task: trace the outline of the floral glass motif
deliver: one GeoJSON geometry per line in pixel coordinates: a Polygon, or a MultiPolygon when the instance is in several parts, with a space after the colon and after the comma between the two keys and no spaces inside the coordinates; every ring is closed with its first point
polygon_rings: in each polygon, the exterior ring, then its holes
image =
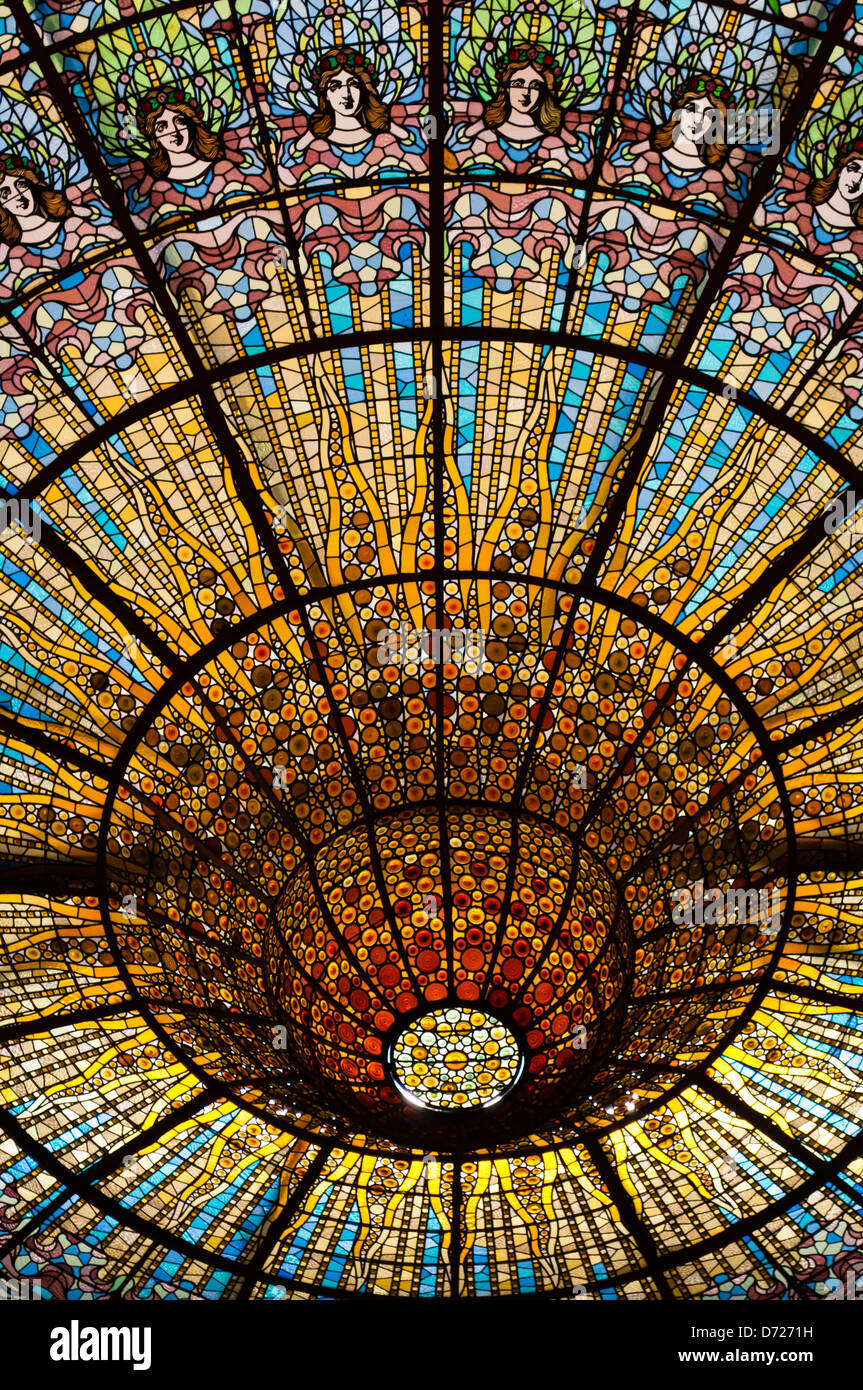
{"type": "Polygon", "coordinates": [[[516,1040],[502,1024],[482,1011],[452,1008],[443,1008],[422,1016],[401,1033],[392,1045],[391,1064],[396,1084],[411,1103],[436,1109],[488,1106],[501,1098],[517,1079],[521,1064],[520,1052],[516,1040]]]}

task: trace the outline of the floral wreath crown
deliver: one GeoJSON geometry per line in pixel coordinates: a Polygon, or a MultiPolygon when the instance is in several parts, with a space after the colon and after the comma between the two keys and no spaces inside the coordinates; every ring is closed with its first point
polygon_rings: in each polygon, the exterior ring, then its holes
{"type": "Polygon", "coordinates": [[[832,103],[821,110],[806,126],[792,147],[791,155],[798,167],[807,170],[812,179],[823,179],[833,174],[850,159],[863,157],[863,79],[859,78],[844,86],[832,103]]]}
{"type": "Polygon", "coordinates": [[[841,162],[851,156],[863,154],[863,136],[852,137],[852,136],[842,144],[837,153],[837,162],[841,162]]]}
{"type": "Polygon", "coordinates": [[[563,72],[561,66],[556,63],[552,54],[534,44],[516,46],[495,61],[495,69],[499,77],[513,64],[524,66],[529,64],[535,66],[543,73],[548,72],[558,80],[563,72]]]}
{"type": "Polygon", "coordinates": [[[687,95],[705,96],[721,100],[729,107],[734,107],[733,94],[730,88],[717,77],[701,75],[692,77],[679,88],[675,95],[675,101],[679,102],[687,95]]]}
{"type": "Polygon", "coordinates": [[[169,105],[187,105],[198,118],[202,119],[201,107],[195,100],[190,98],[180,86],[162,87],[139,100],[137,112],[137,123],[140,133],[146,133],[146,121],[151,115],[169,105]]]}
{"type": "Polygon", "coordinates": [[[0,171],[7,173],[24,170],[39,174],[36,165],[28,156],[22,153],[12,152],[0,153],[0,171]]]}
{"type": "Polygon", "coordinates": [[[335,74],[341,70],[372,72],[372,66],[368,59],[361,53],[351,48],[341,48],[330,53],[316,63],[312,71],[313,80],[318,83],[324,78],[335,74]]]}

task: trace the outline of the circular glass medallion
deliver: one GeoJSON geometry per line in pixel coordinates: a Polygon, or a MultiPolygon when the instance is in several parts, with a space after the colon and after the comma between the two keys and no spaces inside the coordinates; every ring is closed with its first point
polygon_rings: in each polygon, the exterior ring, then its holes
{"type": "Polygon", "coordinates": [[[477,1009],[441,1006],[413,1019],[397,1037],[391,1048],[390,1063],[394,1083],[401,1095],[413,1105],[436,1110],[481,1108],[496,1103],[517,1082],[522,1066],[521,1051],[515,1037],[498,1019],[477,1009]]]}

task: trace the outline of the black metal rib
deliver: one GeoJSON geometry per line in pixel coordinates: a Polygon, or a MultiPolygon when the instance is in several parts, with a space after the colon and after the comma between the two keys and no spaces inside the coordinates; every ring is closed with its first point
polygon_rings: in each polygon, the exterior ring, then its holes
{"type": "MultiPolygon", "coordinates": [[[[64,472],[89,453],[152,414],[181,403],[198,394],[200,380],[211,386],[308,356],[360,346],[384,346],[431,342],[430,334],[417,327],[361,334],[348,334],[319,338],[314,344],[294,343],[209,367],[203,364],[195,375],[164,388],[111,417],[63,449],[53,461],[36,471],[24,485],[7,493],[9,497],[34,499],[64,472]]],[[[506,331],[490,327],[447,325],[443,340],[451,342],[510,343],[540,347],[566,347],[574,351],[635,365],[689,384],[712,395],[722,394],[723,380],[680,362],[675,354],[666,356],[580,334],[518,329],[506,331]]],[[[841,451],[777,405],[772,405],[753,393],[740,388],[735,403],[796,442],[851,483],[863,486],[863,472],[841,451]]],[[[328,594],[331,590],[325,586],[312,592],[328,594]]]]}
{"type": "Polygon", "coordinates": [[[263,1230],[256,1250],[250,1261],[236,1294],[232,1295],[230,1285],[226,1295],[241,1300],[251,1297],[256,1283],[262,1278],[264,1267],[269,1256],[275,1249],[306,1197],[320,1177],[333,1150],[332,1145],[321,1147],[280,1210],[277,1201],[275,1211],[263,1230]]]}
{"type": "MultiPolygon", "coordinates": [[[[579,213],[578,244],[585,244],[592,201],[601,183],[603,163],[607,155],[614,128],[614,120],[618,111],[620,97],[626,81],[628,69],[637,33],[641,0],[636,0],[629,11],[618,57],[617,68],[610,88],[590,174],[585,184],[583,203],[579,213]]],[[[560,322],[564,328],[568,324],[573,302],[578,285],[578,266],[570,274],[564,297],[560,322]]]]}
{"type": "Polygon", "coordinates": [[[0,1026],[0,1047],[21,1038],[46,1033],[52,1033],[59,1028],[70,1027],[82,1022],[89,1022],[131,1013],[137,1013],[137,1005],[131,998],[114,1004],[107,1003],[90,1008],[82,1007],[57,1014],[41,1014],[34,1018],[0,1026]]]}
{"type": "Polygon", "coordinates": [[[452,1190],[452,1201],[450,1227],[449,1264],[450,1296],[457,1299],[461,1293],[460,1279],[462,1250],[464,1241],[462,1229],[462,1205],[463,1201],[461,1160],[457,1157],[453,1159],[452,1190]]]}
{"type": "MultiPolygon", "coordinates": [[[[69,1173],[65,1172],[61,1179],[56,1171],[51,1173],[67,1186],[0,1246],[0,1258],[11,1252],[38,1230],[48,1216],[68,1199],[68,1187],[78,1190],[80,1195],[98,1203],[97,1192],[89,1190],[89,1184],[96,1184],[115,1170],[127,1157],[131,1157],[161,1139],[186,1121],[195,1117],[204,1106],[220,1097],[215,1088],[197,1090],[189,1100],[169,1110],[150,1126],[138,1131],[134,1137],[81,1170],[76,1184],[68,1183],[69,1173]]],[[[5,1116],[0,1113],[0,1128],[5,1127],[5,1116]]],[[[52,1172],[51,1166],[46,1163],[42,1165],[52,1172]]]]}
{"type": "MultiPolygon", "coordinates": [[[[753,214],[772,185],[775,174],[780,167],[791,139],[809,109],[832,51],[853,11],[853,0],[842,0],[831,16],[815,57],[811,60],[783,121],[784,135],[775,154],[766,157],[753,177],[749,191],[742,201],[733,229],[718,255],[692,313],[676,345],[676,354],[682,362],[686,359],[702,328],[708,312],[723,287],[737,251],[751,222],[753,214]]],[[[676,385],[675,379],[670,376],[660,382],[655,395],[646,408],[641,429],[605,517],[598,529],[594,547],[584,568],[584,576],[589,582],[595,579],[613,541],[626,507],[631,490],[639,476],[654,440],[660,429],[676,385]]]]}
{"type": "Polygon", "coordinates": [[[243,74],[254,108],[261,147],[267,166],[274,193],[277,198],[282,219],[285,244],[291,256],[297,293],[303,310],[309,339],[313,341],[316,336],[306,287],[301,271],[299,249],[291,224],[284,192],[275,162],[255,81],[251,59],[236,5],[236,0],[230,0],[230,9],[233,26],[238,40],[237,45],[243,74]]]}
{"type": "Polygon", "coordinates": [[[655,1242],[642,1219],[637,1213],[634,1201],[625,1188],[615,1165],[606,1153],[600,1140],[595,1137],[588,1137],[585,1141],[585,1147],[601,1180],[605,1183],[619,1214],[622,1223],[628,1231],[640,1253],[644,1263],[644,1270],[639,1272],[650,1278],[659,1290],[661,1301],[672,1300],[673,1295],[664,1274],[655,1242]]]}
{"type": "MultiPolygon", "coordinates": [[[[428,307],[432,376],[436,388],[431,407],[431,489],[434,547],[434,627],[441,631],[445,625],[445,585],[447,578],[444,551],[446,528],[444,518],[444,493],[446,485],[444,375],[443,342],[448,331],[445,316],[446,290],[445,243],[446,236],[444,142],[446,126],[445,107],[444,48],[447,32],[442,0],[430,0],[428,12],[428,109],[437,125],[435,137],[428,141],[429,198],[428,257],[428,307]]],[[[455,999],[455,953],[452,869],[449,846],[447,808],[448,780],[444,704],[446,689],[443,661],[435,666],[434,754],[443,917],[449,997],[455,999]]]]}
{"type": "Polygon", "coordinates": [[[836,730],[863,718],[863,699],[860,699],[794,731],[781,740],[777,740],[774,745],[780,754],[785,755],[800,745],[824,738],[836,730]]]}

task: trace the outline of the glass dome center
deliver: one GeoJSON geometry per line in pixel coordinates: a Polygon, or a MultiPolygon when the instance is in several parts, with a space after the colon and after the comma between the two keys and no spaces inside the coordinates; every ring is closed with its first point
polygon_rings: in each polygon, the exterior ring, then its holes
{"type": "Polygon", "coordinates": [[[522,1052],[514,1036],[497,1018],[480,1010],[460,1007],[440,1007],[415,1018],[398,1034],[390,1050],[389,1064],[393,1085],[411,1105],[434,1110],[467,1109],[486,1107],[495,1104],[513,1087],[522,1070],[522,1052]]]}

